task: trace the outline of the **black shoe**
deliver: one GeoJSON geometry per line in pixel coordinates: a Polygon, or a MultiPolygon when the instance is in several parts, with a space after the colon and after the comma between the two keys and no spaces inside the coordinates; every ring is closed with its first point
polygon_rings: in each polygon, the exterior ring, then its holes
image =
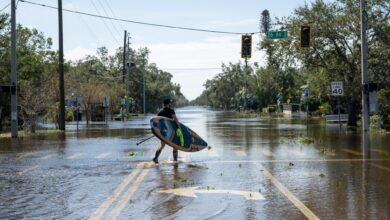
{"type": "Polygon", "coordinates": [[[153,158],[154,163],[158,164],[159,163],[157,158],[153,158]]]}

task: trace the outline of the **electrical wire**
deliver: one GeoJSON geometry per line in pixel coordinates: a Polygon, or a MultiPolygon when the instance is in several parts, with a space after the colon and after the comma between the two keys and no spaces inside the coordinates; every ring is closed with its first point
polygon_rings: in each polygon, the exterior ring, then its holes
{"type": "Polygon", "coordinates": [[[80,19],[84,24],[87,28],[90,33],[94,38],[95,39],[97,40],[98,44],[98,45],[102,45],[101,42],[102,42],[99,36],[100,35],[97,35],[85,20],[79,13],[78,15],[80,19]]]}
{"type": "MultiPolygon", "coordinates": [[[[104,6],[100,0],[98,0],[98,2],[103,10],[104,14],[108,17],[109,16],[107,12],[108,11],[106,11],[104,6]]],[[[120,37],[121,33],[122,32],[119,32],[115,25],[114,26],[113,20],[109,20],[113,28],[120,37]]]]}
{"type": "MultiPolygon", "coordinates": [[[[227,34],[238,35],[251,34],[251,35],[255,34],[259,34],[261,32],[248,32],[250,33],[234,32],[222,31],[206,29],[202,29],[186,27],[167,25],[138,21],[119,18],[109,17],[80,11],[65,9],[63,9],[63,11],[71,13],[80,14],[88,16],[94,17],[119,21],[129,23],[158,27],[183,30],[191,31],[204,32],[220,34],[227,34]]],[[[53,6],[43,4],[29,1],[27,0],[20,0],[21,2],[26,3],[33,5],[49,8],[58,10],[58,8],[53,6]]]]}
{"type": "Polygon", "coordinates": [[[9,3],[3,7],[0,11],[1,12],[7,8],[12,4],[10,3],[9,3]]]}
{"type": "MultiPolygon", "coordinates": [[[[104,0],[113,17],[116,19],[118,18],[116,17],[115,14],[107,0],[104,0]]],[[[117,23],[119,26],[121,30],[125,30],[126,29],[122,26],[121,22],[117,21],[117,23]]]]}
{"type": "MultiPolygon", "coordinates": [[[[119,41],[117,39],[114,34],[113,34],[111,30],[107,24],[103,17],[105,16],[101,16],[101,15],[98,9],[94,3],[93,0],[90,0],[90,1],[98,14],[97,16],[96,14],[96,17],[100,17],[102,20],[104,24],[104,25],[115,41],[118,45],[120,45],[119,41]]],[[[63,11],[66,11],[64,8],[63,11]]]]}

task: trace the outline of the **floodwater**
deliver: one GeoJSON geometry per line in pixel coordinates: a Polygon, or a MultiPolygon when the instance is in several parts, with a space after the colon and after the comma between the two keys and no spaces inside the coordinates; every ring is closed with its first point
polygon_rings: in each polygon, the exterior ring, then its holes
{"type": "Polygon", "coordinates": [[[0,219],[191,219],[390,219],[390,134],[373,134],[362,136],[359,132],[335,125],[327,125],[320,121],[308,121],[296,119],[266,119],[253,116],[242,117],[238,113],[213,111],[198,107],[177,108],[179,120],[190,127],[209,143],[210,148],[194,153],[179,152],[179,163],[172,162],[172,149],[167,146],[160,157],[160,165],[155,165],[151,160],[159,144],[158,140],[154,138],[137,147],[137,142],[152,135],[149,128],[150,116],[133,118],[125,122],[111,122],[107,125],[81,126],[78,134],[74,123],[68,125],[66,134],[37,135],[15,141],[0,138],[0,219]]]}

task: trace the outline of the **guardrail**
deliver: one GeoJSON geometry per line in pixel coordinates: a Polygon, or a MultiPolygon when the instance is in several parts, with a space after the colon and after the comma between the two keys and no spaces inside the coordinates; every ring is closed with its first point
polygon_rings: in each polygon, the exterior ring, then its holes
{"type": "Polygon", "coordinates": [[[336,122],[336,123],[340,121],[341,122],[348,122],[348,114],[343,114],[337,115],[338,114],[334,115],[327,115],[325,116],[326,122],[336,122]]]}

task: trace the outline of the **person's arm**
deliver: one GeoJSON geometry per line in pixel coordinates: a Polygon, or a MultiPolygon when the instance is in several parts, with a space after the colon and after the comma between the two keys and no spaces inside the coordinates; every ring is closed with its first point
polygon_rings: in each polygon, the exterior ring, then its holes
{"type": "Polygon", "coordinates": [[[172,116],[174,121],[176,122],[178,128],[180,128],[180,124],[178,120],[178,119],[174,113],[172,116]]]}

